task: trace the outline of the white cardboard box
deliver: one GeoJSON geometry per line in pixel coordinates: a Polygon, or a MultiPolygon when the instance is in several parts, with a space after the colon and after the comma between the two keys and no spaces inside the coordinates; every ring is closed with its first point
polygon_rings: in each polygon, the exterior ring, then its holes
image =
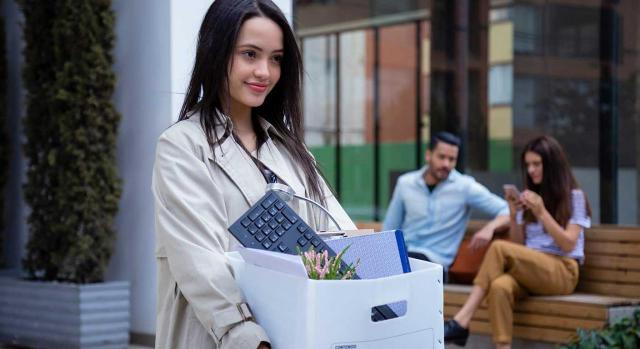
{"type": "Polygon", "coordinates": [[[257,321],[267,331],[274,349],[385,349],[444,348],[442,266],[410,258],[412,272],[379,279],[338,281],[320,280],[310,280],[245,263],[237,252],[229,252],[229,256],[236,278],[257,321]],[[371,307],[392,303],[406,300],[406,313],[397,318],[376,322],[371,321],[371,307]]]}

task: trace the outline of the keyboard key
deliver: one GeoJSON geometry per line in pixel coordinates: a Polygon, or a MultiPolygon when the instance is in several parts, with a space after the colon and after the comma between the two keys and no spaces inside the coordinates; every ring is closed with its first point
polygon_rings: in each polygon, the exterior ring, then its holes
{"type": "Polygon", "coordinates": [[[314,237],[311,241],[311,242],[315,248],[316,247],[320,244],[321,241],[318,238],[314,237]]]}
{"type": "Polygon", "coordinates": [[[287,221],[285,221],[282,225],[282,227],[286,230],[290,229],[292,225],[292,224],[287,221]]]}
{"type": "Polygon", "coordinates": [[[289,249],[285,246],[287,245],[281,244],[278,247],[278,248],[281,252],[285,252],[289,249]]]}
{"type": "Polygon", "coordinates": [[[274,215],[278,214],[278,210],[274,207],[271,207],[268,211],[271,216],[276,216],[274,215]]]}
{"type": "Polygon", "coordinates": [[[305,246],[308,241],[308,240],[303,237],[300,237],[297,241],[300,246],[305,246]]]}
{"type": "Polygon", "coordinates": [[[261,230],[263,234],[267,235],[267,236],[272,233],[273,230],[269,227],[266,226],[261,230]]]}
{"type": "Polygon", "coordinates": [[[297,220],[296,214],[292,211],[290,209],[286,208],[287,209],[282,210],[282,212],[285,216],[292,224],[297,222],[298,218],[297,220]]]}
{"type": "Polygon", "coordinates": [[[241,223],[245,228],[249,226],[250,225],[252,221],[250,219],[246,218],[244,219],[243,219],[241,223]]]}
{"type": "Polygon", "coordinates": [[[258,228],[253,224],[252,224],[248,227],[248,231],[252,234],[250,235],[254,235],[258,230],[258,228]]]}
{"type": "Polygon", "coordinates": [[[297,229],[300,233],[304,233],[307,229],[307,226],[302,224],[300,224],[297,228],[297,229]]]}
{"type": "Polygon", "coordinates": [[[276,200],[274,196],[272,195],[271,195],[263,201],[262,204],[261,204],[264,209],[268,209],[276,200]]]}
{"type": "Polygon", "coordinates": [[[271,218],[271,216],[267,213],[265,212],[261,217],[263,221],[268,222],[271,218]]]}
{"type": "Polygon", "coordinates": [[[262,228],[265,224],[265,222],[260,219],[259,219],[254,222],[255,224],[258,228],[262,228]]]}
{"type": "Polygon", "coordinates": [[[278,201],[275,203],[275,207],[279,210],[280,210],[285,206],[284,202],[280,201],[278,201]]]}
{"type": "Polygon", "coordinates": [[[268,249],[272,246],[271,242],[267,241],[263,242],[262,245],[266,248],[264,249],[268,249]]]}
{"type": "Polygon", "coordinates": [[[284,228],[280,227],[279,226],[276,230],[276,233],[280,236],[284,235],[286,231],[284,228]]]}
{"type": "Polygon", "coordinates": [[[267,237],[261,232],[260,232],[255,235],[255,239],[259,242],[261,242],[267,237]]]}
{"type": "Polygon", "coordinates": [[[275,216],[275,220],[279,223],[282,223],[285,219],[285,217],[281,214],[279,214],[275,216]]]}
{"type": "Polygon", "coordinates": [[[270,241],[275,242],[277,240],[278,240],[279,237],[280,236],[275,233],[274,233],[269,236],[269,240],[272,240],[270,241]]]}
{"type": "Polygon", "coordinates": [[[260,210],[254,210],[249,214],[248,218],[252,221],[254,221],[261,215],[262,211],[260,210]]]}
{"type": "Polygon", "coordinates": [[[312,240],[313,235],[314,234],[310,231],[307,231],[304,235],[306,238],[310,240],[311,238],[312,240]]]}
{"type": "Polygon", "coordinates": [[[272,229],[274,229],[279,226],[277,222],[275,220],[271,220],[268,224],[272,229]]]}

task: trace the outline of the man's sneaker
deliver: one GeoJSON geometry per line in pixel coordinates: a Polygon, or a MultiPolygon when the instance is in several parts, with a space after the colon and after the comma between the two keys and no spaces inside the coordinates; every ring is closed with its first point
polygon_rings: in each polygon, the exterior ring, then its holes
{"type": "Polygon", "coordinates": [[[469,336],[469,330],[463,327],[455,320],[451,319],[444,322],[444,337],[445,343],[452,343],[461,346],[465,346],[466,343],[469,336]]]}

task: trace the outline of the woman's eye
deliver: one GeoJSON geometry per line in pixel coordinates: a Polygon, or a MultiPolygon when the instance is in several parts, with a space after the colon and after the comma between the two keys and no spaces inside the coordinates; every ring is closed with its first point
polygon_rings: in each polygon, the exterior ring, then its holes
{"type": "Polygon", "coordinates": [[[282,60],[282,56],[280,55],[276,55],[278,56],[273,56],[272,59],[275,63],[280,64],[282,60]]]}
{"type": "Polygon", "coordinates": [[[255,51],[243,51],[241,54],[251,59],[257,58],[256,57],[257,55],[255,51]]]}

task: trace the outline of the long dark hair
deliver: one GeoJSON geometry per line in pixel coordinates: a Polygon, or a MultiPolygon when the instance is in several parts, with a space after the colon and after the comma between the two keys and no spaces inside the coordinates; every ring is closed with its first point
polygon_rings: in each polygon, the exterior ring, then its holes
{"type": "MultiPolygon", "coordinates": [[[[525,188],[533,191],[537,193],[542,197],[545,206],[550,213],[562,227],[566,226],[572,214],[572,189],[579,189],[578,184],[572,172],[566,155],[558,141],[552,137],[548,136],[542,136],[532,140],[525,145],[521,155],[521,163],[523,175],[523,181],[525,188]],[[542,182],[538,185],[534,184],[527,171],[527,167],[525,161],[525,156],[527,152],[532,152],[540,156],[542,160],[543,176],[542,182]]],[[[531,212],[527,209],[524,216],[526,222],[534,222],[535,218],[531,212]]],[[[591,209],[585,194],[585,202],[587,213],[591,217],[591,209]]]]}
{"type": "Polygon", "coordinates": [[[303,134],[301,104],[302,58],[294,35],[285,17],[278,7],[271,0],[216,0],[209,8],[200,27],[195,61],[190,81],[179,117],[179,121],[187,119],[194,113],[200,113],[201,123],[212,151],[216,145],[231,134],[231,127],[217,111],[229,112],[228,102],[229,90],[228,74],[239,31],[244,22],[254,17],[262,17],[270,19],[279,26],[283,34],[283,53],[280,79],[261,106],[252,109],[252,120],[256,134],[258,150],[268,137],[259,126],[258,117],[266,119],[279,133],[282,137],[277,139],[285,148],[305,173],[311,196],[323,202],[324,197],[320,182],[320,172],[314,160],[304,145],[303,134]],[[224,125],[224,134],[218,136],[215,125],[224,125]]]}

